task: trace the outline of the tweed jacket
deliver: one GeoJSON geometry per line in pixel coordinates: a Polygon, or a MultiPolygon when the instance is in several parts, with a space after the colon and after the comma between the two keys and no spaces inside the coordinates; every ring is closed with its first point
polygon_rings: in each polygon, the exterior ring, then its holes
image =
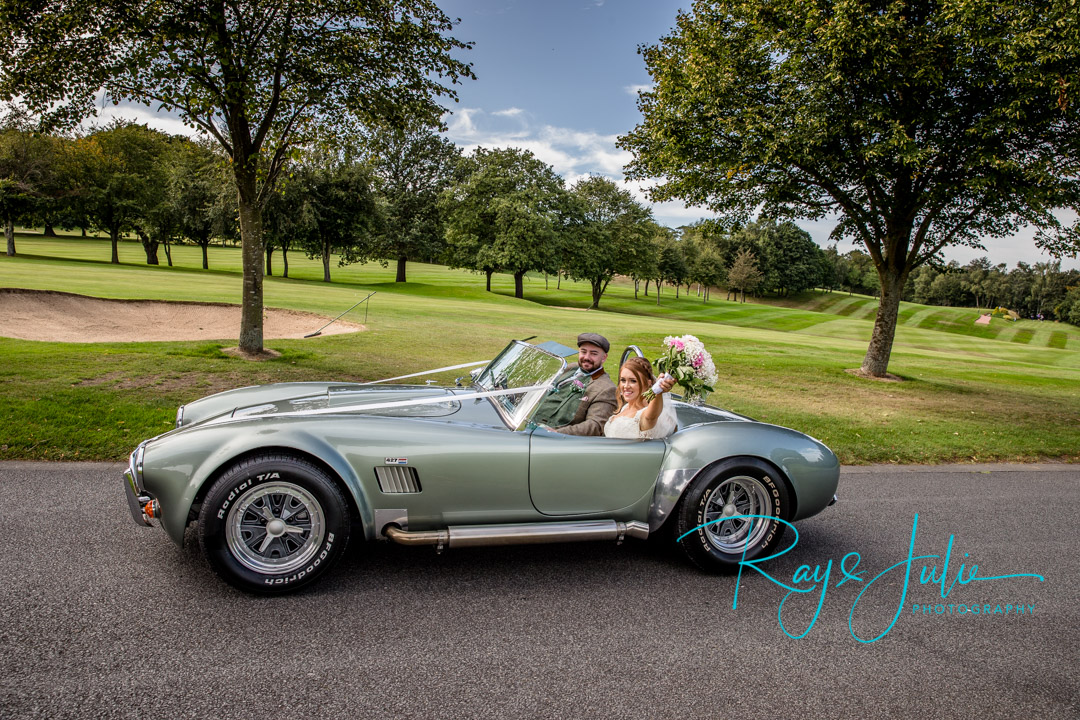
{"type": "Polygon", "coordinates": [[[573,435],[598,436],[603,434],[603,426],[615,410],[617,388],[603,369],[582,381],[580,386],[567,381],[579,367],[572,365],[556,379],[556,390],[543,400],[534,417],[537,422],[552,425],[556,432],[573,435]]]}

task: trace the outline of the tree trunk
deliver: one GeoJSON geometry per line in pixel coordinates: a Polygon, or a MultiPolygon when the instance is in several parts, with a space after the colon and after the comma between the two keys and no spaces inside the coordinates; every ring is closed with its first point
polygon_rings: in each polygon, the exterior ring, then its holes
{"type": "Polygon", "coordinates": [[[6,252],[7,256],[14,256],[16,253],[14,234],[13,218],[9,217],[5,219],[4,233],[7,247],[6,252]]]}
{"type": "Polygon", "coordinates": [[[676,282],[675,286],[676,288],[676,298],[678,299],[680,295],[681,283],[682,282],[676,282]]]}
{"type": "Polygon", "coordinates": [[[650,283],[650,279],[646,278],[645,280],[644,287],[644,297],[648,297],[648,288],[650,283]]]}
{"type": "Polygon", "coordinates": [[[201,243],[202,255],[202,269],[208,269],[208,248],[209,240],[205,243],[201,243]]]}
{"type": "Polygon", "coordinates": [[[119,231],[119,227],[115,226],[110,228],[111,252],[111,264],[119,264],[118,251],[119,231]]]}
{"type": "Polygon", "coordinates": [[[168,267],[172,267],[173,265],[171,254],[171,245],[167,237],[163,243],[163,248],[166,255],[168,267]]]}
{"type": "Polygon", "coordinates": [[[634,278],[634,284],[635,300],[639,299],[639,289],[640,281],[636,278],[634,278]]]}
{"type": "Polygon", "coordinates": [[[485,268],[484,271],[486,274],[486,290],[491,293],[491,280],[494,270],[485,268]]]}
{"type": "Polygon", "coordinates": [[[589,309],[598,309],[600,298],[603,292],[601,285],[601,281],[591,281],[592,293],[592,303],[589,309]]]}
{"type": "Polygon", "coordinates": [[[241,172],[239,167],[237,175],[239,215],[241,234],[242,260],[242,305],[239,350],[249,353],[263,353],[263,235],[262,212],[256,201],[257,197],[255,175],[241,172]]]}
{"type": "Polygon", "coordinates": [[[522,270],[514,273],[515,289],[515,298],[523,299],[523,278],[526,271],[522,270]]]}
{"type": "Polygon", "coordinates": [[[548,280],[549,276],[547,272],[544,273],[545,285],[545,290],[549,290],[549,282],[548,280]]]}
{"type": "Polygon", "coordinates": [[[86,238],[87,236],[87,231],[85,227],[81,227],[81,237],[86,238]]]}
{"type": "Polygon", "coordinates": [[[323,243],[322,262],[324,273],[323,281],[328,283],[331,282],[330,267],[330,261],[331,249],[328,244],[323,243]]]}
{"type": "Polygon", "coordinates": [[[884,272],[879,273],[882,293],[869,347],[861,367],[862,373],[875,377],[886,377],[895,333],[899,307],[907,274],[888,267],[884,272]]]}
{"type": "Polygon", "coordinates": [[[52,225],[46,222],[44,226],[43,236],[50,237],[58,237],[52,225]]]}
{"type": "Polygon", "coordinates": [[[282,250],[283,271],[282,278],[289,278],[288,271],[287,249],[283,247],[282,250]]]}
{"type": "Polygon", "coordinates": [[[406,282],[406,264],[407,260],[406,256],[402,255],[397,258],[397,269],[396,282],[406,282]]]}
{"type": "Polygon", "coordinates": [[[557,274],[557,290],[561,290],[561,278],[562,276],[561,271],[557,274]]]}
{"type": "Polygon", "coordinates": [[[272,263],[272,256],[275,248],[270,244],[267,244],[265,250],[266,257],[265,260],[265,274],[268,278],[273,276],[272,263]]]}
{"type": "Polygon", "coordinates": [[[139,238],[143,246],[146,257],[146,261],[148,265],[159,265],[159,261],[157,255],[159,245],[158,241],[154,240],[149,237],[142,234],[138,233],[139,238]]]}

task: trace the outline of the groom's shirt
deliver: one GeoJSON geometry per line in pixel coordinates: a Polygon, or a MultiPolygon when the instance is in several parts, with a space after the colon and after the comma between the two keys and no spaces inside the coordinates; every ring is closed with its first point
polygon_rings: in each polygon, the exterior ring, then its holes
{"type": "Polygon", "coordinates": [[[553,389],[541,402],[532,420],[552,427],[555,431],[566,434],[600,436],[603,432],[603,426],[614,412],[616,401],[616,387],[601,367],[591,375],[585,373],[576,366],[572,366],[557,378],[553,389]]]}

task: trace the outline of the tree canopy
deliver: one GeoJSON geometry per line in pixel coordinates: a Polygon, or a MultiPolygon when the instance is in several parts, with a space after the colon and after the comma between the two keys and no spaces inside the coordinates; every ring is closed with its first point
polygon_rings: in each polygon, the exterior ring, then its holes
{"type": "Polygon", "coordinates": [[[470,66],[452,57],[454,52],[469,46],[446,34],[453,24],[432,0],[285,0],[242,3],[128,0],[61,0],[7,4],[0,16],[0,98],[18,98],[47,121],[71,123],[91,113],[100,90],[113,101],[132,100],[178,111],[185,121],[214,137],[229,155],[236,181],[243,248],[244,281],[240,348],[252,352],[262,351],[262,210],[291,147],[316,139],[351,135],[357,122],[403,124],[408,117],[434,124],[444,110],[435,99],[456,96],[443,82],[472,77],[470,66]]]}
{"type": "Polygon", "coordinates": [[[460,150],[449,140],[441,136],[430,126],[413,123],[402,129],[389,127],[376,128],[364,144],[364,151],[371,164],[377,189],[384,204],[385,223],[383,232],[377,239],[377,256],[397,260],[396,282],[406,282],[406,261],[410,259],[429,261],[439,256],[445,246],[441,214],[438,205],[439,196],[451,182],[453,171],[461,155],[460,150]]]}
{"type": "Polygon", "coordinates": [[[589,281],[592,289],[591,309],[598,308],[601,297],[615,274],[633,275],[650,257],[649,247],[655,234],[651,224],[651,212],[636,202],[628,191],[617,186],[612,180],[598,176],[589,176],[575,184],[571,192],[576,201],[576,211],[580,216],[572,246],[568,254],[570,261],[566,269],[571,276],[589,281]]]}
{"type": "Polygon", "coordinates": [[[463,158],[455,172],[455,180],[444,192],[440,202],[445,212],[446,260],[451,267],[464,267],[486,272],[489,292],[491,274],[497,270],[507,270],[515,276],[515,297],[523,298],[523,278],[526,272],[534,270],[555,272],[560,253],[562,226],[566,209],[566,194],[561,177],[548,165],[526,150],[477,148],[472,154],[463,158]]]}
{"type": "Polygon", "coordinates": [[[727,222],[744,222],[754,216],[820,219],[833,212],[841,218],[834,235],[864,244],[878,273],[882,299],[862,371],[877,377],[887,372],[901,293],[910,272],[952,245],[978,246],[982,236],[1008,236],[1027,223],[1043,229],[1042,244],[1056,251],[1075,251],[1053,210],[1080,207],[1080,111],[1070,94],[1080,77],[1080,48],[1074,27],[1055,30],[1068,16],[1068,1],[998,3],[987,0],[816,0],[698,0],[659,44],[639,49],[656,84],[638,98],[644,120],[619,143],[635,155],[627,174],[634,179],[661,178],[650,196],[659,201],[676,198],[717,211],[727,222]]]}

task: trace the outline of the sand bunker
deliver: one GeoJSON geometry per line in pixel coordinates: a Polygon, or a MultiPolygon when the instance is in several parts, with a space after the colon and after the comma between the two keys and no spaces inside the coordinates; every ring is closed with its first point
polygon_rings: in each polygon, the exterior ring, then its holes
{"type": "MultiPolygon", "coordinates": [[[[137,300],[109,300],[60,292],[7,289],[0,288],[0,336],[29,340],[69,342],[112,342],[237,339],[239,333],[241,309],[238,305],[137,300]]],[[[332,318],[290,310],[266,308],[264,312],[264,338],[300,338],[317,330],[332,318]]],[[[365,331],[364,325],[338,320],[322,331],[323,335],[365,331]]]]}

